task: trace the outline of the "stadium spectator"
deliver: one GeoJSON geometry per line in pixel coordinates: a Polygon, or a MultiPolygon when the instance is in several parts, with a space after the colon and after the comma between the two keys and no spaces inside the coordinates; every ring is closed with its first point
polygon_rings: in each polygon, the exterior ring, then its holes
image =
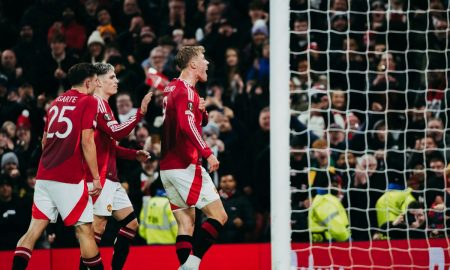
{"type": "Polygon", "coordinates": [[[101,62],[104,60],[105,42],[101,35],[99,31],[96,30],[91,33],[87,41],[87,47],[88,49],[82,59],[83,61],[93,63],[97,62],[101,62]]]}
{"type": "Polygon", "coordinates": [[[33,28],[31,23],[26,22],[22,22],[20,29],[20,38],[16,45],[12,48],[17,57],[18,65],[23,68],[23,77],[25,81],[31,84],[35,87],[38,87],[39,93],[43,91],[40,84],[40,80],[41,68],[35,63],[39,63],[43,61],[42,57],[43,57],[44,46],[36,41],[35,32],[33,28]]]}
{"type": "Polygon", "coordinates": [[[306,126],[309,126],[309,129],[319,138],[324,138],[327,122],[325,119],[323,112],[326,109],[328,109],[328,97],[325,91],[314,89],[310,93],[310,100],[311,102],[310,107],[310,111],[306,111],[301,114],[298,118],[299,121],[306,126]]]}
{"type": "Polygon", "coordinates": [[[62,12],[62,17],[61,21],[62,25],[62,34],[66,37],[67,49],[73,49],[78,55],[82,51],[85,45],[86,39],[86,31],[84,26],[80,24],[77,20],[77,16],[76,12],[74,8],[70,6],[66,6],[62,12]]]}
{"type": "Polygon", "coordinates": [[[23,82],[23,68],[19,66],[17,60],[15,52],[12,50],[4,50],[1,54],[1,60],[0,73],[6,76],[7,78],[7,88],[10,89],[17,89],[19,85],[23,82]]]}
{"type": "Polygon", "coordinates": [[[337,194],[340,192],[341,186],[338,182],[334,181],[324,182],[315,187],[316,194],[313,198],[308,213],[308,228],[311,233],[311,241],[316,243],[319,242],[336,241],[340,242],[349,240],[351,236],[349,225],[349,220],[346,212],[337,194]]]}
{"type": "Polygon", "coordinates": [[[2,233],[2,240],[0,244],[0,250],[10,250],[14,249],[18,239],[26,231],[30,218],[31,208],[26,206],[23,201],[13,191],[13,181],[8,176],[2,175],[0,177],[0,229],[2,233]]]}
{"type": "Polygon", "coordinates": [[[394,183],[390,183],[388,189],[378,200],[375,206],[377,214],[377,220],[380,231],[373,236],[374,239],[393,239],[404,238],[406,233],[405,216],[411,203],[416,201],[414,197],[412,196],[410,188],[405,189],[402,184],[394,183]]]}
{"type": "Polygon", "coordinates": [[[47,64],[44,68],[42,81],[45,86],[45,95],[53,98],[62,93],[70,86],[67,75],[69,68],[78,62],[78,60],[71,52],[67,50],[66,37],[62,34],[56,33],[49,37],[49,42],[50,52],[46,55],[44,60],[47,64]]]}
{"type": "Polygon", "coordinates": [[[86,33],[91,33],[95,30],[98,25],[98,22],[97,11],[100,5],[99,0],[88,0],[84,1],[83,6],[82,15],[81,15],[83,23],[86,27],[86,33]]]}
{"type": "Polygon", "coordinates": [[[219,243],[241,243],[245,241],[248,234],[254,228],[255,224],[254,212],[251,204],[246,197],[237,190],[237,184],[233,174],[224,174],[220,179],[220,186],[219,193],[226,212],[229,217],[218,240],[219,243]]]}
{"type": "MultiPolygon", "coordinates": [[[[221,82],[224,87],[224,100],[228,101],[231,103],[225,102],[229,107],[231,104],[235,104],[235,101],[238,95],[243,93],[245,85],[243,80],[242,67],[240,52],[237,48],[229,47],[225,52],[225,66],[226,78],[221,82]]],[[[222,71],[219,68],[215,69],[219,72],[224,72],[222,71]]],[[[220,76],[216,75],[217,79],[220,76]]]]}
{"type": "Polygon", "coordinates": [[[355,170],[351,175],[351,180],[348,184],[349,189],[348,196],[348,200],[343,200],[344,202],[348,202],[350,210],[349,218],[352,225],[351,229],[352,233],[352,239],[357,240],[370,240],[372,235],[372,230],[365,230],[365,228],[373,228],[377,226],[376,221],[375,204],[384,192],[386,187],[386,181],[383,174],[377,168],[378,164],[376,158],[372,155],[367,154],[358,158],[355,170]]]}
{"type": "Polygon", "coordinates": [[[3,154],[1,158],[1,174],[6,176],[10,178],[9,179],[13,181],[12,183],[15,191],[17,192],[19,189],[23,187],[24,183],[22,175],[20,169],[19,164],[19,160],[17,156],[14,152],[8,152],[4,154],[3,154]]]}
{"type": "Polygon", "coordinates": [[[166,192],[162,189],[158,189],[153,197],[148,196],[144,196],[143,201],[143,206],[140,215],[139,235],[144,239],[145,239],[147,244],[175,244],[177,235],[178,227],[174,216],[171,210],[169,201],[167,198],[166,192]]]}
{"type": "Polygon", "coordinates": [[[438,152],[434,152],[429,159],[429,166],[427,166],[426,174],[425,193],[425,203],[427,207],[431,207],[438,199],[437,197],[443,198],[444,196],[443,191],[446,187],[445,170],[446,166],[445,165],[445,160],[443,156],[438,152]]]}
{"type": "Polygon", "coordinates": [[[334,123],[338,125],[338,126],[342,128],[346,128],[347,126],[345,111],[347,110],[347,96],[345,92],[341,90],[332,90],[330,94],[330,97],[331,109],[329,117],[331,125],[333,123],[334,123]]]}
{"type": "Polygon", "coordinates": [[[120,123],[122,123],[128,120],[131,116],[136,114],[137,110],[137,109],[133,107],[133,104],[131,99],[130,94],[126,93],[127,92],[122,92],[117,95],[116,100],[116,106],[118,115],[118,119],[120,123]]]}
{"type": "Polygon", "coordinates": [[[262,238],[267,237],[268,232],[266,231],[269,217],[270,209],[270,148],[269,144],[270,140],[270,110],[268,106],[259,113],[259,128],[253,135],[248,148],[249,152],[248,157],[248,161],[250,173],[249,176],[250,178],[244,187],[244,192],[248,195],[252,195],[253,199],[252,203],[256,213],[257,222],[255,231],[257,232],[257,236],[262,238]]]}

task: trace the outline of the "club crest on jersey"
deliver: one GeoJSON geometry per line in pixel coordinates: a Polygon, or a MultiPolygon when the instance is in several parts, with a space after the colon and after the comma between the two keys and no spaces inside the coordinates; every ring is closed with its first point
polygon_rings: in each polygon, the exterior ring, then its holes
{"type": "Polygon", "coordinates": [[[104,119],[107,121],[111,121],[112,119],[112,117],[107,113],[105,114],[104,115],[104,119]]]}
{"type": "Polygon", "coordinates": [[[192,113],[193,109],[193,103],[192,102],[188,102],[187,106],[188,104],[187,108],[188,106],[188,108],[192,113]]]}
{"type": "Polygon", "coordinates": [[[107,210],[108,212],[112,212],[112,205],[110,204],[107,205],[107,210]]]}

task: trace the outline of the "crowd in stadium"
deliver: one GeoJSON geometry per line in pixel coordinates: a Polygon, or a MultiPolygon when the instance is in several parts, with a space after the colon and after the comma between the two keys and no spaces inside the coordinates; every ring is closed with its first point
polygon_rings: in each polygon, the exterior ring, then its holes
{"type": "MultiPolygon", "coordinates": [[[[147,150],[152,158],[145,162],[118,161],[119,176],[130,197],[137,215],[142,214],[140,234],[135,240],[136,244],[155,243],[156,233],[146,227],[152,220],[147,211],[153,204],[149,202],[149,196],[164,196],[158,170],[160,153],[160,136],[162,119],[162,91],[168,82],[180,74],[173,60],[180,46],[199,44],[204,46],[209,62],[208,83],[196,86],[206,100],[210,121],[203,131],[205,139],[221,163],[220,170],[212,175],[230,217],[220,242],[258,241],[267,235],[264,220],[268,218],[269,162],[269,131],[268,90],[269,64],[268,1],[139,1],[135,0],[113,1],[98,0],[72,1],[39,0],[33,1],[1,2],[1,36],[0,98],[1,152],[2,170],[0,189],[0,211],[1,249],[12,249],[28,226],[31,215],[34,179],[41,152],[40,140],[43,132],[45,111],[50,103],[57,95],[70,88],[67,78],[68,68],[79,62],[106,62],[113,65],[119,81],[119,93],[109,101],[119,122],[124,122],[135,113],[144,95],[150,90],[154,92],[147,114],[132,134],[119,143],[124,147],[147,150]],[[260,214],[259,231],[255,233],[256,219],[255,210],[260,214]]],[[[77,246],[73,229],[65,227],[59,222],[47,231],[48,235],[55,235],[52,247],[77,246]]],[[[115,235],[115,222],[110,222],[102,244],[110,245],[115,237],[108,237],[108,231],[115,235]]],[[[48,247],[47,235],[39,244],[48,247]]],[[[175,235],[168,242],[175,242],[175,235]]]]}
{"type": "Polygon", "coordinates": [[[291,156],[294,192],[293,200],[295,240],[305,240],[312,233],[312,241],[334,240],[339,241],[351,239],[355,240],[438,237],[446,235],[449,202],[447,189],[448,127],[448,69],[449,65],[448,42],[448,1],[411,1],[391,0],[357,1],[336,0],[332,1],[311,1],[308,10],[306,1],[294,1],[296,13],[292,14],[291,55],[291,106],[294,115],[290,127],[295,131],[290,144],[296,150],[291,156]]]}
{"type": "MultiPolygon", "coordinates": [[[[1,164],[0,189],[0,249],[12,249],[29,225],[36,171],[41,152],[41,140],[47,107],[57,95],[68,89],[67,72],[72,65],[81,62],[105,62],[113,65],[119,81],[119,93],[109,101],[120,123],[135,113],[146,91],[155,91],[146,117],[130,136],[120,142],[122,146],[150,151],[152,158],[145,162],[118,161],[119,176],[140,218],[141,225],[146,224],[149,197],[164,197],[158,171],[162,119],[162,88],[179,75],[173,58],[181,46],[199,44],[205,47],[209,66],[207,83],[196,85],[200,93],[206,99],[210,122],[203,130],[203,136],[222,164],[212,176],[229,217],[219,242],[269,241],[270,185],[269,36],[268,0],[196,0],[78,0],[17,0],[0,2],[0,51],[0,154],[1,164]]],[[[291,26],[291,128],[293,133],[291,137],[292,199],[292,216],[293,240],[308,241],[312,232],[312,241],[335,240],[339,241],[411,237],[441,237],[446,233],[446,175],[448,134],[443,131],[447,126],[449,97],[445,92],[448,86],[448,2],[443,0],[421,1],[352,1],[342,0],[320,1],[292,0],[291,26]],[[398,199],[402,200],[398,209],[384,215],[376,210],[392,208],[384,205],[398,199]],[[320,196],[333,206],[319,205],[320,196]],[[378,200],[383,195],[395,198],[378,200]]],[[[40,240],[39,247],[77,247],[74,231],[59,222],[40,240]]],[[[155,243],[144,225],[134,244],[155,243]]],[[[105,234],[115,235],[116,225],[111,220],[105,234]]],[[[111,245],[114,238],[105,236],[102,245],[111,245]]]]}

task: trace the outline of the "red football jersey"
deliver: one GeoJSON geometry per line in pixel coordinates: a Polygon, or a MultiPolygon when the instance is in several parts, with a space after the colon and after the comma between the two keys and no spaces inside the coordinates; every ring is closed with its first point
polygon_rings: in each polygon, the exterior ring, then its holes
{"type": "Polygon", "coordinates": [[[47,119],[45,124],[46,140],[38,169],[36,178],[42,180],[49,180],[67,183],[79,183],[86,175],[86,171],[84,165],[85,161],[81,143],[82,130],[96,128],[97,101],[93,96],[81,93],[77,90],[71,89],[58,97],[52,102],[47,114],[47,119]]]}
{"type": "Polygon", "coordinates": [[[201,158],[208,158],[212,153],[202,136],[202,124],[207,124],[207,115],[199,110],[199,104],[200,98],[195,88],[184,81],[180,79],[175,79],[165,88],[164,93],[165,97],[163,103],[164,118],[162,139],[160,168],[162,170],[187,168],[191,164],[201,164],[201,158]]]}
{"type": "MultiPolygon", "coordinates": [[[[99,172],[102,185],[106,179],[113,181],[118,181],[116,162],[116,158],[129,159],[136,159],[136,150],[123,148],[117,145],[117,141],[122,139],[129,135],[140,121],[143,116],[139,108],[135,115],[125,122],[120,124],[115,120],[114,115],[107,101],[98,96],[96,96],[98,103],[98,107],[97,128],[95,132],[95,140],[99,172]]],[[[85,168],[88,172],[86,178],[88,182],[92,181],[92,176],[86,164],[85,168]]]]}

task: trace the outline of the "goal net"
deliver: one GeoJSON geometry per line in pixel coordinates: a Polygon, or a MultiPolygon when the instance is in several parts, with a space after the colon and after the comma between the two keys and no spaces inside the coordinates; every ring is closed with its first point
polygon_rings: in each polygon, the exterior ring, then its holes
{"type": "Polygon", "coordinates": [[[448,234],[450,198],[449,164],[449,108],[450,96],[447,92],[449,73],[449,10],[448,0],[291,0],[290,5],[290,134],[290,165],[292,249],[297,256],[297,269],[411,269],[448,269],[450,263],[448,234]]]}

